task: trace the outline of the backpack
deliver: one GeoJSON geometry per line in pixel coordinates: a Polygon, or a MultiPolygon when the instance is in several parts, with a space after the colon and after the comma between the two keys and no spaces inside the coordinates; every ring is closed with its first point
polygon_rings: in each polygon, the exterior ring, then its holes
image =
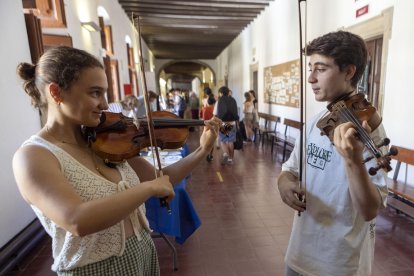
{"type": "Polygon", "coordinates": [[[234,150],[243,150],[243,136],[241,132],[237,121],[235,128],[236,126],[236,140],[233,144],[234,146],[234,150]]]}

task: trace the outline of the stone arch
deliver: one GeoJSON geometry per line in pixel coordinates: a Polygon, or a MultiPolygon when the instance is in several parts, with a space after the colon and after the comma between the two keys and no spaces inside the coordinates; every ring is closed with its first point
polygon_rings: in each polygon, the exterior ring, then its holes
{"type": "MultiPolygon", "coordinates": [[[[172,65],[179,63],[192,63],[200,65],[205,67],[209,69],[211,72],[213,76],[213,85],[215,86],[217,82],[216,75],[216,73],[211,64],[198,60],[168,60],[158,66],[157,67],[156,73],[155,75],[157,83],[157,87],[159,90],[159,81],[161,73],[165,68],[167,68],[172,65]]],[[[199,79],[202,84],[202,80],[200,75],[194,75],[194,77],[199,79]]]]}

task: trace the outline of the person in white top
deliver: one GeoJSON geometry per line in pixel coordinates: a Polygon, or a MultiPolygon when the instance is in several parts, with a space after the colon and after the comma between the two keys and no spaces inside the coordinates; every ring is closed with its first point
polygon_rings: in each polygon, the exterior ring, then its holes
{"type": "MultiPolygon", "coordinates": [[[[130,114],[127,116],[135,118],[133,117],[139,118],[146,117],[146,111],[145,100],[144,96],[139,96],[137,99],[135,96],[135,100],[131,103],[131,109],[132,107],[130,114]]],[[[158,96],[156,93],[150,90],[148,93],[149,98],[150,110],[153,111],[155,110],[154,106],[153,106],[158,96]]]]}
{"type": "Polygon", "coordinates": [[[245,126],[245,130],[248,143],[249,142],[253,141],[254,137],[253,126],[254,128],[254,113],[255,109],[252,97],[250,93],[248,92],[244,92],[245,101],[243,104],[243,109],[244,117],[243,121],[245,126]]]}
{"type": "Polygon", "coordinates": [[[122,100],[114,102],[112,102],[108,104],[108,109],[105,111],[116,113],[121,113],[125,116],[130,117],[130,115],[132,111],[132,106],[136,104],[135,103],[137,99],[134,95],[126,95],[122,100]]]}
{"type": "MultiPolygon", "coordinates": [[[[381,169],[374,177],[368,174],[368,168],[377,166],[374,159],[363,165],[363,160],[370,155],[359,138],[355,124],[348,122],[340,124],[334,129],[333,142],[326,136],[321,136],[321,131],[317,126],[318,121],[328,113],[324,110],[306,124],[306,134],[303,147],[304,151],[303,160],[299,160],[299,138],[288,161],[283,164],[282,171],[278,179],[278,187],[282,200],[290,207],[300,212],[300,216],[295,215],[289,243],[285,258],[286,264],[286,275],[343,276],[357,275],[362,276],[371,275],[371,269],[374,253],[375,229],[375,219],[380,208],[386,205],[387,187],[385,181],[386,173],[381,169]],[[303,186],[298,184],[299,167],[302,162],[306,170],[303,186]]],[[[348,32],[339,31],[330,33],[315,39],[307,45],[305,53],[309,56],[309,74],[308,81],[311,85],[316,101],[321,102],[334,103],[341,99],[355,95],[357,84],[363,73],[367,62],[367,47],[360,37],[348,32]]],[[[383,126],[379,125],[370,134],[375,143],[379,143],[385,136],[383,126]]],[[[371,130],[366,120],[361,124],[369,133],[371,130]]]]}
{"type": "Polygon", "coordinates": [[[217,118],[207,121],[198,149],[178,162],[164,169],[164,176],[154,179],[154,168],[146,161],[138,156],[121,163],[109,166],[90,147],[89,139],[84,136],[83,127],[96,127],[100,122],[102,114],[108,107],[105,95],[108,87],[107,79],[103,66],[97,58],[84,51],[69,47],[59,46],[45,51],[36,66],[25,62],[18,65],[17,71],[22,80],[25,91],[32,99],[34,106],[47,111],[47,121],[43,128],[24,143],[16,152],[13,159],[13,170],[17,184],[23,198],[30,204],[47,232],[52,238],[52,246],[54,261],[52,268],[59,275],[160,275],[156,251],[149,233],[148,222],[145,216],[144,202],[152,196],[171,199],[174,195],[173,184],[178,183],[209,153],[216,139],[220,122],[217,118]]]}

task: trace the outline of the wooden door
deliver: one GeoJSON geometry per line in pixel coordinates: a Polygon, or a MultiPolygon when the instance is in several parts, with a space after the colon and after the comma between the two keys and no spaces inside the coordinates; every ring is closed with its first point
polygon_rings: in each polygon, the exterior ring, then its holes
{"type": "Polygon", "coordinates": [[[99,17],[99,23],[101,31],[100,30],[101,38],[101,44],[103,49],[107,52],[103,59],[104,66],[108,81],[108,89],[107,94],[108,104],[115,101],[119,101],[121,99],[120,95],[119,80],[118,61],[113,58],[114,52],[113,48],[112,31],[111,27],[109,25],[105,25],[103,17],[99,17]]]}
{"type": "Polygon", "coordinates": [[[139,91],[137,71],[135,67],[134,56],[134,49],[127,44],[126,44],[128,60],[128,66],[129,74],[130,84],[132,88],[132,93],[137,96],[139,96],[139,91]]]}
{"type": "Polygon", "coordinates": [[[41,55],[43,54],[44,50],[42,36],[42,32],[40,20],[33,12],[29,11],[29,12],[24,14],[26,26],[29,45],[31,55],[32,63],[35,64],[37,63],[41,55]]]}
{"type": "Polygon", "coordinates": [[[381,61],[382,53],[383,37],[378,38],[367,41],[366,42],[368,50],[368,62],[363,76],[358,84],[358,91],[367,95],[367,98],[377,109],[379,105],[380,79],[381,81],[381,61]]]}

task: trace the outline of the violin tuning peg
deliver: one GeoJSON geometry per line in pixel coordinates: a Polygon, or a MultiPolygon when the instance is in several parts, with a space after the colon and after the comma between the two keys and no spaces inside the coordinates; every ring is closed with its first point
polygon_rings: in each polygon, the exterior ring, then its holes
{"type": "Polygon", "coordinates": [[[371,167],[368,172],[370,172],[368,173],[372,176],[376,175],[377,171],[381,168],[379,166],[377,167],[371,167]]]}
{"type": "Polygon", "coordinates": [[[382,142],[381,143],[377,145],[377,149],[378,148],[385,146],[388,146],[390,142],[390,139],[388,138],[384,138],[382,142]]]}
{"type": "Polygon", "coordinates": [[[387,156],[396,156],[398,153],[398,149],[396,147],[392,146],[391,145],[389,152],[388,151],[387,156]]]}

